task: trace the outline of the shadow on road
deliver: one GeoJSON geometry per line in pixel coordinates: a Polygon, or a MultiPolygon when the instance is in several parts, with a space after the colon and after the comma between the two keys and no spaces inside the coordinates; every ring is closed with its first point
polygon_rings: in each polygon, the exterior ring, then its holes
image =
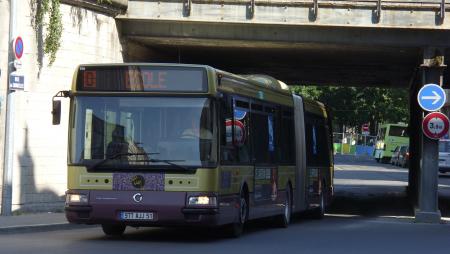
{"type": "Polygon", "coordinates": [[[442,217],[450,217],[450,196],[444,195],[446,196],[442,196],[442,194],[439,198],[439,208],[441,212],[442,217]]]}
{"type": "MultiPolygon", "coordinates": [[[[213,243],[225,241],[230,241],[236,239],[230,237],[225,233],[224,228],[219,227],[215,228],[199,227],[146,227],[136,228],[128,227],[124,235],[117,237],[99,235],[99,237],[86,239],[83,240],[98,241],[121,241],[128,242],[132,241],[141,242],[156,242],[179,243],[213,243]]],[[[253,220],[246,223],[244,233],[242,237],[251,236],[256,236],[260,234],[270,233],[274,230],[285,230],[275,225],[274,217],[263,219],[253,220]]],[[[293,216],[290,226],[316,220],[311,219],[308,213],[293,216]]],[[[101,232],[100,228],[97,229],[101,232]]]]}
{"type": "Polygon", "coordinates": [[[389,164],[376,163],[375,160],[367,156],[335,155],[335,195],[334,200],[327,212],[333,215],[351,215],[364,217],[403,216],[414,216],[414,211],[413,207],[409,202],[406,190],[408,182],[408,173],[407,169],[392,166],[389,164]]]}
{"type": "MultiPolygon", "coordinates": [[[[338,192],[335,197],[333,202],[327,211],[329,214],[342,215],[353,215],[367,217],[400,216],[414,216],[413,207],[409,202],[408,198],[405,191],[399,188],[399,192],[389,192],[382,194],[362,196],[354,195],[350,192],[338,192]]],[[[371,187],[366,188],[370,191],[371,187]]]]}
{"type": "MultiPolygon", "coordinates": [[[[375,160],[367,156],[335,155],[335,198],[328,210],[329,214],[338,216],[347,215],[366,217],[414,217],[414,206],[410,201],[407,194],[408,176],[408,169],[393,166],[389,164],[376,163],[375,160]]],[[[450,175],[439,175],[439,208],[443,217],[450,217],[450,175]]]]}

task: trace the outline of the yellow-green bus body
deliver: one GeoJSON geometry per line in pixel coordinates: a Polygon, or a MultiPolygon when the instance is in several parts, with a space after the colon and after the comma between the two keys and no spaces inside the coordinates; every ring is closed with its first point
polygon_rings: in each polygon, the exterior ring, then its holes
{"type": "Polygon", "coordinates": [[[68,187],[66,202],[66,217],[73,223],[132,226],[168,226],[172,225],[217,226],[238,223],[243,199],[247,202],[246,219],[251,219],[272,216],[283,216],[288,205],[293,213],[309,209],[319,209],[327,204],[333,195],[333,164],[330,119],[325,107],[320,103],[294,95],[273,79],[255,76],[248,77],[235,75],[202,65],[161,64],[105,64],[101,65],[81,65],[76,70],[72,87],[69,130],[68,187]],[[207,126],[208,135],[193,138],[197,145],[187,145],[190,141],[164,141],[160,139],[155,151],[145,147],[152,139],[171,136],[169,129],[174,133],[186,122],[177,119],[185,116],[179,111],[198,108],[204,104],[199,116],[200,128],[207,126]],[[193,153],[192,165],[188,163],[192,159],[179,160],[163,157],[163,154],[184,154],[184,147],[207,152],[193,153]],[[179,85],[180,80],[185,80],[193,90],[189,91],[175,90],[163,91],[179,85]],[[126,143],[126,152],[107,155],[110,147],[123,149],[126,143]],[[206,88],[202,90],[196,85],[196,80],[203,80],[206,88]],[[158,107],[166,102],[171,104],[166,108],[158,107]],[[126,80],[115,86],[115,79],[126,80]],[[163,123],[163,118],[169,119],[173,124],[163,123]],[[179,68],[182,77],[176,77],[179,68]],[[113,144],[118,137],[122,140],[113,144]]]}

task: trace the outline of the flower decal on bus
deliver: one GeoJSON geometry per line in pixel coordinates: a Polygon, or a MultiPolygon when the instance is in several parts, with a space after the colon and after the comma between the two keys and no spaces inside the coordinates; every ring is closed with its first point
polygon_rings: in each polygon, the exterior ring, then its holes
{"type": "Polygon", "coordinates": [[[138,189],[138,190],[157,191],[164,191],[164,185],[165,177],[163,173],[145,173],[141,174],[125,173],[113,173],[113,190],[117,190],[130,191],[138,189]]]}
{"type": "Polygon", "coordinates": [[[145,183],[145,178],[141,175],[134,175],[136,176],[132,177],[131,182],[133,186],[134,187],[140,189],[143,187],[144,187],[145,183]]]}

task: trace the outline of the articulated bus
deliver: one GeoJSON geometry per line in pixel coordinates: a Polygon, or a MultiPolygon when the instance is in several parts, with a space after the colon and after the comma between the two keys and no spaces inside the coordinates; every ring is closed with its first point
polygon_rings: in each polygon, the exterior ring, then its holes
{"type": "Polygon", "coordinates": [[[208,66],[173,64],[106,64],[102,65],[81,65],[76,69],[72,91],[60,91],[53,99],[53,122],[59,124],[62,103],[56,97],[70,97],[68,164],[68,189],[66,193],[65,213],[69,222],[81,224],[101,224],[106,235],[122,235],[127,226],[219,226],[232,236],[240,236],[246,221],[264,217],[274,217],[273,222],[285,228],[290,222],[291,214],[310,209],[317,217],[321,217],[333,194],[333,158],[330,119],[323,104],[294,95],[276,79],[263,75],[237,76],[208,66]]]}
{"type": "Polygon", "coordinates": [[[397,146],[404,146],[409,145],[409,139],[407,131],[408,125],[403,123],[391,124],[386,123],[380,126],[378,131],[376,144],[374,152],[374,157],[378,163],[379,162],[388,163],[392,156],[393,152],[397,146]]]}

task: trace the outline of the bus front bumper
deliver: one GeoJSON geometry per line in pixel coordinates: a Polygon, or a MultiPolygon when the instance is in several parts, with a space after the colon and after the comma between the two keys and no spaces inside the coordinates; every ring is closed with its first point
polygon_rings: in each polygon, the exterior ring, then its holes
{"type": "MultiPolygon", "coordinates": [[[[66,194],[80,194],[89,196],[87,204],[73,204],[67,201],[65,209],[66,217],[70,223],[85,224],[123,224],[133,226],[156,226],[187,225],[210,226],[221,225],[233,222],[234,218],[233,214],[237,214],[232,210],[220,209],[216,206],[204,207],[206,206],[190,206],[186,205],[187,198],[191,196],[200,195],[200,193],[186,192],[143,191],[103,191],[99,190],[83,191],[75,191],[71,190],[66,194]],[[132,218],[126,218],[133,214],[132,218]]],[[[226,202],[234,202],[232,199],[226,202]]]]}

